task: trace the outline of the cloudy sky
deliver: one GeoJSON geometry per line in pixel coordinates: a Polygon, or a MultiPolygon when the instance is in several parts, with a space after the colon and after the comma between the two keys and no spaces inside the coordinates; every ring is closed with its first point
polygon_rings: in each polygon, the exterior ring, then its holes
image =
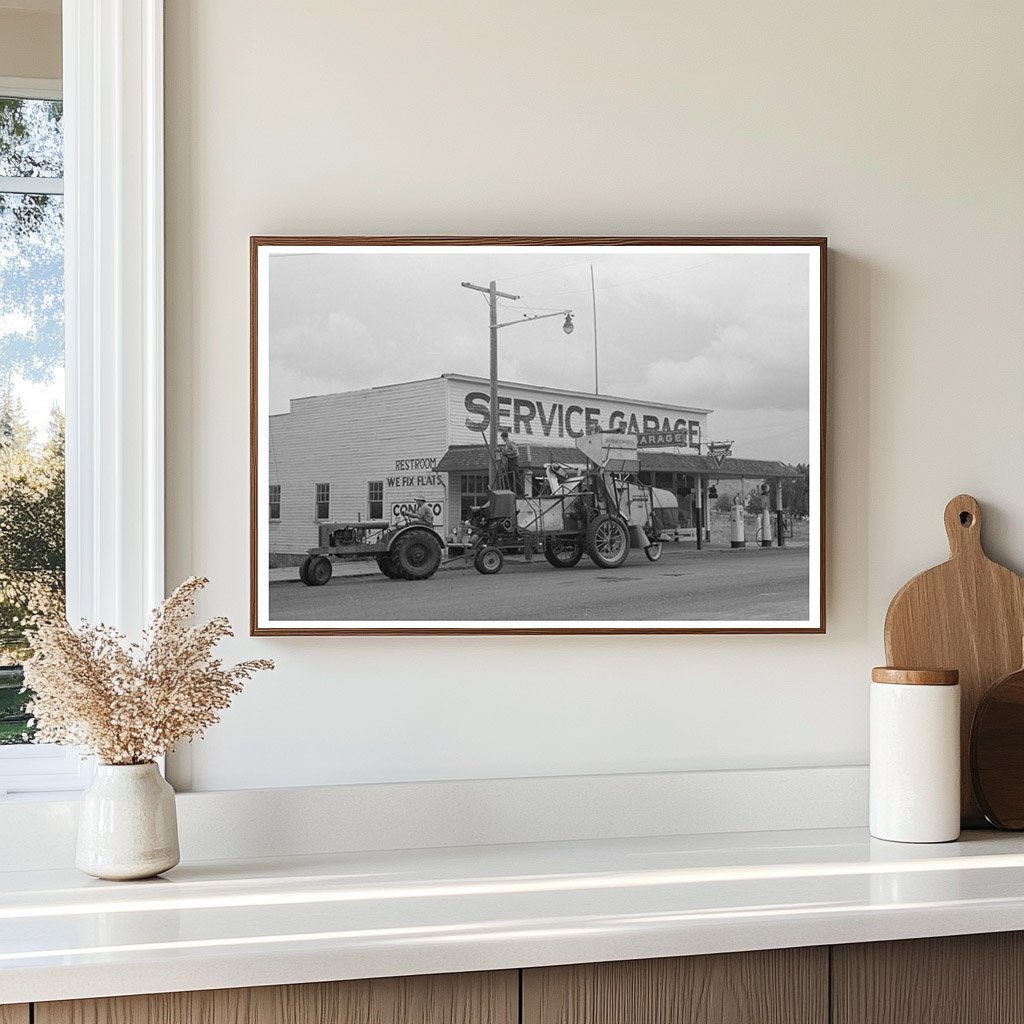
{"type": "Polygon", "coordinates": [[[714,251],[693,247],[629,252],[572,248],[487,253],[467,248],[457,251],[336,251],[324,254],[283,254],[270,249],[270,412],[286,412],[291,398],[431,377],[446,372],[488,376],[489,343],[487,297],[459,286],[463,280],[486,286],[493,278],[499,290],[519,295],[519,301],[500,300],[499,323],[562,308],[572,309],[576,331],[566,337],[560,317],[512,326],[499,331],[499,377],[504,380],[593,392],[594,386],[594,321],[591,292],[591,266],[595,277],[600,391],[615,396],[711,408],[709,431],[711,440],[733,440],[735,456],[808,462],[809,357],[808,256],[802,253],[714,251]]]}

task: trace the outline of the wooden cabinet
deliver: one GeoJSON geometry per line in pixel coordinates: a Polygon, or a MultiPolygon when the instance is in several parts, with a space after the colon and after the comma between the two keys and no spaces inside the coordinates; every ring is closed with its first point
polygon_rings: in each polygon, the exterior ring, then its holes
{"type": "Polygon", "coordinates": [[[703,1024],[1007,1024],[1024,1021],[1024,932],[565,966],[534,969],[179,993],[35,1004],[33,1017],[28,1006],[0,1006],[0,1024],[149,1024],[703,1024]]]}
{"type": "MultiPolygon", "coordinates": [[[[429,976],[195,992],[42,1003],[35,1005],[35,1024],[518,1024],[518,971],[496,972],[429,976]]],[[[19,1018],[10,1024],[24,1024],[19,1018]]]]}
{"type": "Polygon", "coordinates": [[[832,947],[832,1024],[1007,1024],[1024,1020],[1024,933],[998,933],[990,934],[862,944],[832,947]]]}
{"type": "Polygon", "coordinates": [[[828,1019],[828,948],[807,948],[534,969],[523,971],[523,1024],[825,1024],[828,1019]]]}

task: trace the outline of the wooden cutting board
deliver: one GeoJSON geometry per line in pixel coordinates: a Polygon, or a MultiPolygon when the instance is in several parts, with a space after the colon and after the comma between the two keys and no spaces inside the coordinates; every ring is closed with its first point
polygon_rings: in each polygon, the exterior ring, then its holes
{"type": "Polygon", "coordinates": [[[912,578],[892,599],[885,619],[885,647],[888,666],[900,668],[958,668],[962,693],[961,728],[961,805],[963,827],[986,827],[985,818],[972,792],[969,763],[971,726],[978,703],[991,685],[1020,666],[1021,644],[1024,633],[1024,578],[986,557],[981,542],[982,514],[978,502],[967,494],[953,498],[945,507],[944,518],[951,559],[912,578]]]}

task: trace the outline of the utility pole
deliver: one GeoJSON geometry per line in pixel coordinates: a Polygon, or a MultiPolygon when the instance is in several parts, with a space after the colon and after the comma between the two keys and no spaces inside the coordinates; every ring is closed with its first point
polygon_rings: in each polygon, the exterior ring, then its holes
{"type": "Polygon", "coordinates": [[[492,280],[487,287],[467,282],[461,282],[462,287],[480,292],[488,296],[489,306],[490,352],[490,388],[489,392],[490,408],[489,436],[490,458],[489,487],[494,490],[498,482],[497,438],[498,434],[498,349],[497,345],[498,329],[552,317],[564,317],[563,331],[567,336],[573,332],[572,311],[568,309],[532,315],[523,314],[520,319],[499,323],[497,319],[497,299],[501,298],[513,301],[518,301],[521,296],[497,291],[496,282],[492,280]]]}
{"type": "Polygon", "coordinates": [[[596,305],[596,293],[593,263],[590,266],[592,289],[592,303],[593,325],[594,349],[594,368],[595,378],[594,391],[595,395],[599,394],[598,352],[598,335],[596,305]]]}
{"type": "Polygon", "coordinates": [[[490,353],[490,386],[489,393],[490,411],[489,434],[490,459],[489,474],[489,486],[493,489],[497,484],[498,399],[497,391],[498,371],[498,334],[497,301],[500,298],[516,301],[521,296],[497,291],[496,283],[493,279],[487,288],[467,282],[462,283],[463,287],[484,293],[489,299],[490,353]]]}

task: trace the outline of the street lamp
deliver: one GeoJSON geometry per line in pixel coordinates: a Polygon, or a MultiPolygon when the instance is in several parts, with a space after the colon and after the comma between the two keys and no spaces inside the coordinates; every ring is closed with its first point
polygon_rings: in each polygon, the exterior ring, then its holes
{"type": "Polygon", "coordinates": [[[498,324],[497,317],[497,299],[502,298],[512,301],[518,301],[520,296],[497,291],[496,282],[492,280],[487,287],[467,282],[462,282],[462,287],[481,292],[488,296],[489,306],[490,350],[490,391],[489,395],[490,409],[489,438],[490,458],[489,480],[490,488],[494,488],[497,482],[497,448],[498,414],[497,382],[498,378],[497,345],[497,333],[499,329],[517,324],[558,316],[564,317],[563,330],[566,335],[570,335],[574,329],[571,309],[532,315],[525,314],[519,319],[498,324]]]}

